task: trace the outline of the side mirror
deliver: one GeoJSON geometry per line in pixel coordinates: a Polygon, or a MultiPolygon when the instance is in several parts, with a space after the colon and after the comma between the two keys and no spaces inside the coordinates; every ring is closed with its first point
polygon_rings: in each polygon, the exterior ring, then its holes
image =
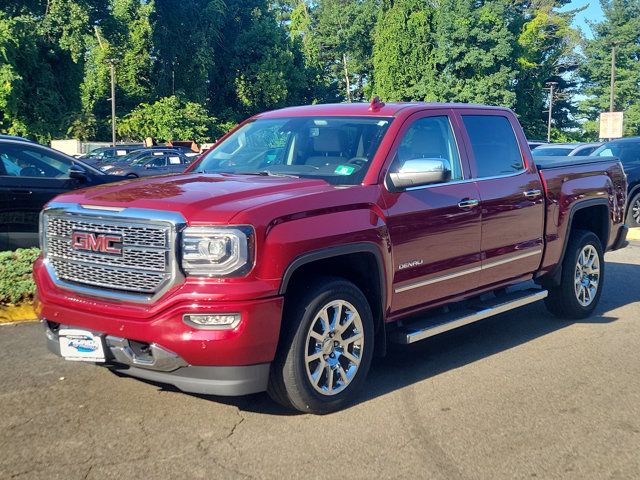
{"type": "Polygon", "coordinates": [[[88,180],[87,179],[87,173],[85,169],[78,165],[74,164],[69,168],[68,173],[69,177],[83,182],[88,180]]]}
{"type": "Polygon", "coordinates": [[[449,164],[445,159],[415,159],[407,160],[398,168],[397,172],[393,172],[389,174],[389,179],[394,188],[398,189],[447,182],[451,176],[451,172],[449,164]]]}

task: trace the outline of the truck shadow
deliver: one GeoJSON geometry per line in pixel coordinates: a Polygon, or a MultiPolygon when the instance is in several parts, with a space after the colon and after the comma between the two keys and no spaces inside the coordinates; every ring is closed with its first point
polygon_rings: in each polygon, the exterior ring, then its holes
{"type": "MultiPolygon", "coordinates": [[[[425,340],[411,345],[390,345],[386,357],[374,359],[363,392],[355,403],[362,403],[425,380],[451,370],[456,369],[538,338],[576,323],[608,324],[618,319],[609,312],[625,305],[640,301],[640,288],[630,285],[640,279],[640,265],[608,262],[607,282],[598,308],[592,317],[575,322],[559,320],[548,313],[542,302],[499,315],[425,340]]],[[[235,406],[244,411],[275,415],[295,415],[297,414],[274,403],[265,393],[243,397],[231,398],[195,395],[201,398],[235,406]]]]}

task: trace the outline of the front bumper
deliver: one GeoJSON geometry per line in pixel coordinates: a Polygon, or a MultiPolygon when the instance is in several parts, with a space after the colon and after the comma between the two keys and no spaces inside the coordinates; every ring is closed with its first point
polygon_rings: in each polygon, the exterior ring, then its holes
{"type": "Polygon", "coordinates": [[[263,298],[248,290],[247,282],[236,285],[219,285],[188,283],[179,286],[155,302],[147,304],[136,304],[86,296],[59,287],[51,280],[41,261],[37,261],[33,269],[37,292],[34,308],[39,317],[48,327],[47,336],[49,348],[59,355],[59,346],[55,331],[60,325],[91,331],[103,338],[108,365],[126,374],[156,382],[169,384],[187,392],[222,395],[242,395],[266,390],[270,364],[274,357],[278,343],[283,305],[283,296],[272,296],[263,298]],[[183,321],[184,314],[240,314],[242,320],[234,328],[215,330],[200,329],[183,321]],[[245,299],[236,298],[241,291],[245,299]]]}
{"type": "MultiPolygon", "coordinates": [[[[225,396],[235,396],[251,394],[266,390],[269,376],[270,363],[253,365],[233,366],[198,366],[188,365],[186,361],[174,353],[156,344],[149,344],[144,354],[140,353],[138,342],[97,332],[93,332],[105,345],[106,365],[111,369],[130,376],[159,383],[172,385],[184,392],[225,396]]],[[[66,326],[44,321],[48,350],[61,357],[57,329],[66,326]]]]}

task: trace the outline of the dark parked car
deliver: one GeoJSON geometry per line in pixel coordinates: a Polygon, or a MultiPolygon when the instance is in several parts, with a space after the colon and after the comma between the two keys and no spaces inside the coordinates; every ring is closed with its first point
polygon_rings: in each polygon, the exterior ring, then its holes
{"type": "Polygon", "coordinates": [[[130,165],[135,161],[148,156],[163,156],[169,154],[175,155],[180,153],[177,149],[170,147],[150,147],[136,150],[124,156],[108,160],[100,163],[97,168],[104,172],[108,172],[117,167],[125,167],[130,165]]]}
{"type": "Polygon", "coordinates": [[[594,156],[606,157],[613,156],[618,157],[621,161],[627,175],[628,184],[627,223],[630,227],[640,227],[640,137],[629,137],[608,142],[604,144],[593,153],[594,156]]]}
{"type": "Polygon", "coordinates": [[[0,143],[0,250],[38,246],[38,217],[43,206],[56,195],[79,188],[123,179],[119,177],[112,177],[62,153],[35,143],[17,139],[1,138],[0,143]]]}
{"type": "Polygon", "coordinates": [[[86,154],[79,157],[78,158],[89,165],[96,166],[101,163],[115,160],[137,150],[143,148],[142,145],[119,145],[115,147],[99,147],[86,154]]]}
{"type": "Polygon", "coordinates": [[[554,144],[546,144],[538,146],[532,150],[533,157],[562,156],[590,156],[596,149],[602,145],[602,143],[558,143],[554,144]]]}
{"type": "Polygon", "coordinates": [[[133,178],[171,173],[179,173],[183,172],[193,159],[185,156],[183,153],[176,151],[168,152],[153,152],[142,156],[128,163],[123,162],[111,164],[114,167],[107,170],[109,174],[129,177],[133,178]]]}

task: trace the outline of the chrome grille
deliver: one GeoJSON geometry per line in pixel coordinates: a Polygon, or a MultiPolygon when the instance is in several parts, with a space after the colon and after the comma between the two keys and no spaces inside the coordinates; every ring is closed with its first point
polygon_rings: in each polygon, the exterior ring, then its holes
{"type": "Polygon", "coordinates": [[[63,281],[82,286],[140,294],[155,294],[168,284],[173,277],[171,257],[171,225],[167,223],[143,223],[138,220],[116,219],[58,213],[54,214],[45,213],[44,224],[46,239],[45,255],[57,278],[63,281]],[[110,255],[97,252],[81,251],[72,248],[71,238],[74,231],[87,232],[97,234],[110,234],[122,236],[122,255],[110,255]]]}

